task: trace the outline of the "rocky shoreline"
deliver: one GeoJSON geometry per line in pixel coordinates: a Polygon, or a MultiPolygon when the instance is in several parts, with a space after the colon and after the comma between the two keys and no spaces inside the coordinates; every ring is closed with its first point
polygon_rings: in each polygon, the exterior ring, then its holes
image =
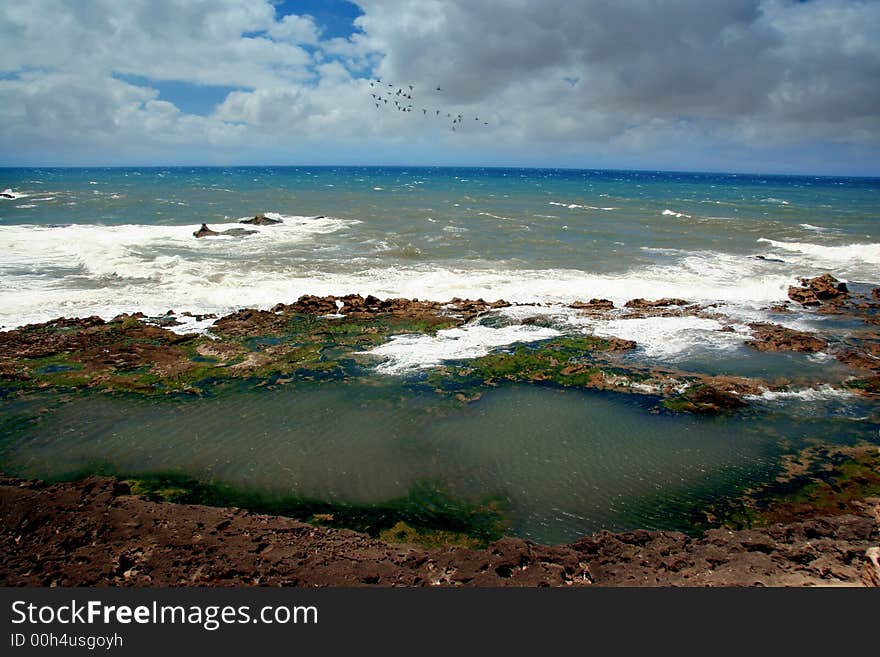
{"type": "MultiPolygon", "coordinates": [[[[366,535],[346,528],[359,527],[309,500],[289,503],[303,513],[244,511],[236,498],[194,482],[193,487],[98,477],[56,484],[0,478],[0,530],[5,538],[0,581],[8,585],[446,585],[535,585],[746,586],[852,585],[880,581],[876,566],[880,456],[873,444],[840,449],[817,444],[793,455],[770,491],[751,491],[727,509],[709,509],[694,522],[707,533],[699,538],[674,532],[605,532],[554,548],[500,535],[494,524],[480,533],[451,515],[435,525],[409,526],[387,516],[366,535]]],[[[76,389],[140,396],[212,395],[218,385],[233,382],[254,388],[353,380],[376,375],[377,357],[369,352],[401,335],[429,336],[478,321],[488,326],[550,326],[554,309],[496,301],[453,299],[446,302],[354,296],[308,296],[267,309],[242,309],[222,317],[181,315],[65,318],[0,332],[0,398],[76,389]],[[177,331],[185,318],[206,324],[203,332],[177,331]]],[[[452,404],[473,404],[486,388],[513,383],[609,391],[641,396],[659,413],[735,413],[762,394],[789,390],[790,381],[682,370],[634,360],[638,341],[583,332],[512,344],[477,357],[438,364],[407,380],[407,385],[424,387],[452,404]]],[[[857,294],[828,274],[791,286],[789,301],[767,310],[780,316],[800,306],[847,322],[845,338],[833,330],[803,331],[766,321],[747,323],[747,334],[715,304],[695,304],[683,299],[631,299],[620,307],[603,297],[574,302],[565,310],[593,320],[691,317],[716,321],[720,332],[740,331],[743,346],[757,353],[782,352],[823,355],[842,364],[839,369],[825,368],[801,386],[829,386],[871,399],[880,393],[880,288],[857,294]]],[[[466,509],[474,518],[486,510],[476,507],[466,509]]]]}
{"type": "Polygon", "coordinates": [[[126,483],[107,477],[90,477],[76,482],[53,484],[0,477],[0,533],[3,547],[0,562],[0,583],[6,586],[629,586],[846,586],[877,585],[880,579],[876,555],[880,536],[880,498],[858,501],[849,513],[745,530],[714,529],[697,539],[675,532],[634,531],[621,533],[601,532],[566,545],[546,546],[506,537],[483,548],[445,546],[431,550],[417,545],[382,541],[348,530],[315,526],[285,517],[257,514],[239,509],[157,502],[133,493],[126,483]]]}
{"type": "MultiPolygon", "coordinates": [[[[243,309],[219,318],[207,316],[188,318],[212,322],[206,333],[180,333],[172,330],[186,315],[121,315],[107,322],[99,317],[61,318],[0,333],[0,389],[13,392],[49,387],[85,388],[143,394],[207,394],[219,380],[246,380],[257,386],[274,386],[298,380],[347,380],[371,374],[377,361],[369,351],[405,334],[435,335],[440,330],[466,326],[468,322],[498,320],[498,313],[515,305],[508,302],[454,299],[447,302],[353,296],[305,296],[290,304],[279,303],[269,310],[243,309]]],[[[747,406],[746,396],[787,389],[789,381],[714,374],[641,364],[626,356],[638,348],[637,341],[580,333],[532,342],[520,342],[482,357],[428,367],[424,384],[460,400],[478,399],[480,388],[506,382],[529,382],[659,397],[662,411],[714,413],[747,406]]],[[[846,388],[855,393],[869,395],[880,393],[880,303],[876,289],[872,296],[850,293],[844,284],[826,274],[789,289],[789,297],[801,306],[818,306],[820,312],[839,316],[862,327],[848,331],[845,341],[835,334],[801,331],[768,322],[750,322],[743,345],[758,352],[825,353],[852,370],[848,377],[830,373],[809,383],[846,388]]],[[[691,304],[681,299],[632,299],[619,309],[607,298],[572,303],[569,310],[593,319],[635,320],[656,317],[693,317],[717,321],[720,332],[732,332],[734,321],[712,305],[691,304]]],[[[533,316],[521,317],[522,326],[542,326],[552,321],[536,303],[533,316]]],[[[771,311],[785,314],[789,306],[783,303],[771,311]]]]}

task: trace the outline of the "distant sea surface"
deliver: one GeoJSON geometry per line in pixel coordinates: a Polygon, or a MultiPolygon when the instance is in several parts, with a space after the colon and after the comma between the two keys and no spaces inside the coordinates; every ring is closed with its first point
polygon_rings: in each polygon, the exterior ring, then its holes
{"type": "Polygon", "coordinates": [[[0,190],[7,189],[15,198],[0,198],[0,328],[59,317],[99,314],[107,319],[121,312],[225,312],[242,307],[266,307],[307,294],[355,293],[445,300],[455,296],[528,302],[562,303],[599,296],[618,301],[636,297],[722,301],[748,309],[785,299],[787,286],[798,277],[829,271],[841,279],[880,284],[880,179],[605,171],[483,168],[242,167],[212,168],[0,169],[0,190]],[[285,222],[246,237],[193,238],[201,222],[220,232],[257,213],[272,213],[285,222]]]}

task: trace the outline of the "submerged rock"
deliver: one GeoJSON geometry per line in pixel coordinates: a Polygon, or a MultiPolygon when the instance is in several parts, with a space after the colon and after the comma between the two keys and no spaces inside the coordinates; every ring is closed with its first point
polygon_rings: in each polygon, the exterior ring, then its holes
{"type": "Polygon", "coordinates": [[[855,369],[862,369],[871,371],[876,370],[880,370],[880,358],[870,355],[864,351],[857,351],[849,349],[840,352],[836,354],[836,359],[840,362],[855,369]]]}
{"type": "Polygon", "coordinates": [[[665,401],[662,405],[669,410],[705,414],[712,414],[737,409],[747,406],[746,402],[736,395],[711,385],[699,385],[689,389],[679,396],[665,401]]]}
{"type": "Polygon", "coordinates": [[[257,234],[259,231],[250,230],[238,228],[233,228],[222,232],[221,235],[236,236],[245,236],[255,234],[257,234]]]}
{"type": "Polygon", "coordinates": [[[253,217],[252,219],[240,220],[239,223],[245,224],[265,226],[263,225],[275,225],[283,223],[283,221],[279,219],[275,219],[267,217],[262,213],[253,217]]]}
{"type": "Polygon", "coordinates": [[[249,230],[238,228],[234,228],[219,232],[211,229],[205,224],[203,223],[198,231],[193,232],[194,237],[199,238],[218,236],[244,236],[258,233],[260,231],[249,230]]]}

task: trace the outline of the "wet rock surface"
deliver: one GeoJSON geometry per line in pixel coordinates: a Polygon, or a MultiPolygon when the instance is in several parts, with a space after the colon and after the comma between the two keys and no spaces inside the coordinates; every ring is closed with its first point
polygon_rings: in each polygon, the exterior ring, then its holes
{"type": "Polygon", "coordinates": [[[829,273],[810,279],[800,278],[800,287],[793,286],[789,287],[788,294],[789,298],[803,305],[818,305],[830,301],[842,301],[849,298],[847,285],[839,281],[829,273]]]}
{"type": "Polygon", "coordinates": [[[652,301],[641,298],[626,301],[625,308],[644,309],[663,308],[671,306],[684,306],[688,305],[688,302],[682,299],[674,298],[664,298],[652,301]]]}
{"type": "Polygon", "coordinates": [[[258,231],[244,229],[242,228],[233,228],[222,231],[217,231],[210,229],[204,222],[197,231],[193,232],[193,236],[198,239],[219,236],[228,236],[241,237],[258,233],[258,231]]]}
{"type": "Polygon", "coordinates": [[[570,308],[591,311],[605,311],[613,309],[614,305],[612,301],[605,299],[600,299],[594,298],[587,302],[576,301],[569,305],[570,308]]]}
{"type": "MultiPolygon", "coordinates": [[[[487,326],[531,325],[566,329],[552,314],[560,309],[541,312],[541,304],[525,304],[539,313],[531,317],[520,312],[506,316],[501,310],[515,304],[500,300],[454,298],[445,302],[351,294],[342,296],[305,295],[291,303],[280,303],[268,310],[244,309],[219,317],[186,313],[147,317],[143,313],[123,314],[108,322],[98,317],[75,319],[63,318],[0,333],[0,381],[13,382],[11,387],[85,387],[155,394],[205,394],[215,382],[231,378],[248,378],[264,386],[296,380],[335,380],[367,375],[378,362],[370,350],[402,334],[431,334],[475,321],[487,326]],[[214,319],[208,334],[183,334],[181,319],[188,316],[199,321],[214,319]]],[[[746,403],[740,397],[786,386],[786,382],[724,376],[652,365],[638,358],[638,344],[632,340],[591,335],[589,329],[531,343],[514,343],[472,360],[448,361],[428,371],[426,383],[440,393],[466,399],[479,399],[479,387],[504,382],[534,382],[645,395],[660,395],[669,411],[702,412],[729,410],[746,403]],[[730,398],[709,398],[709,388],[741,399],[739,405],[730,398]]],[[[842,385],[865,396],[879,393],[880,336],[876,330],[880,305],[855,292],[842,301],[825,304],[843,313],[842,320],[866,328],[848,329],[844,339],[833,333],[811,333],[764,322],[750,323],[751,337],[744,345],[760,351],[825,352],[853,370],[855,377],[832,371],[817,376],[811,385],[842,385]]],[[[631,300],[619,309],[609,299],[597,298],[569,305],[594,321],[652,318],[693,317],[719,322],[718,332],[741,332],[718,304],[687,304],[683,299],[631,300]]],[[[831,276],[805,281],[819,290],[843,294],[831,276]]]]}
{"type": "Polygon", "coordinates": [[[509,537],[480,548],[450,547],[430,549],[412,545],[388,543],[352,531],[317,527],[288,518],[251,513],[238,509],[155,502],[133,494],[125,483],[109,478],[93,477],[75,482],[50,485],[10,478],[0,478],[0,583],[9,586],[521,586],[763,586],[856,585],[873,582],[865,556],[880,540],[876,500],[863,502],[853,513],[747,530],[712,529],[699,539],[675,532],[634,531],[621,533],[601,532],[566,545],[544,546],[509,537]]]}
{"type": "Polygon", "coordinates": [[[787,328],[778,325],[765,323],[750,323],[749,326],[752,331],[753,339],[746,341],[745,345],[757,350],[770,352],[781,351],[790,351],[812,353],[822,351],[827,347],[827,343],[814,334],[787,328]]]}
{"type": "Polygon", "coordinates": [[[679,396],[668,399],[664,403],[664,407],[670,410],[704,414],[714,414],[737,409],[748,405],[739,396],[718,386],[708,385],[698,385],[689,389],[679,396]]]}
{"type": "Polygon", "coordinates": [[[250,219],[240,220],[239,223],[252,225],[267,226],[275,225],[283,223],[283,220],[270,218],[262,214],[259,214],[250,219]]]}

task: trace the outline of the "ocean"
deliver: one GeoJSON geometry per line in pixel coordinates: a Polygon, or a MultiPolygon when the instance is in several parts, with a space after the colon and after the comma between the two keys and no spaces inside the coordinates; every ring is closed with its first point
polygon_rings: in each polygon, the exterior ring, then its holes
{"type": "Polygon", "coordinates": [[[347,500],[376,501],[404,494],[416,481],[443,479],[461,496],[501,495],[510,506],[511,533],[545,542],[562,542],[596,529],[684,528],[699,508],[773,476],[785,448],[820,436],[844,443],[877,439],[878,404],[834,387],[810,385],[819,373],[847,377],[846,367],[823,354],[759,353],[744,347],[749,322],[770,321],[797,330],[829,330],[843,341],[855,326],[808,308],[794,308],[783,316],[773,310],[797,279],[829,272],[859,292],[880,284],[880,179],[545,169],[378,167],[183,167],[173,168],[1,169],[0,185],[12,198],[0,198],[0,331],[59,317],[113,316],[140,311],[155,317],[172,309],[183,322],[175,331],[209,331],[212,319],[183,318],[181,313],[222,315],[245,307],[267,309],[305,294],[367,294],[446,301],[454,297],[514,302],[504,322],[480,323],[437,335],[400,338],[378,347],[377,386],[310,389],[297,385],[272,391],[231,391],[208,402],[119,399],[82,393],[51,404],[45,397],[0,401],[0,470],[45,477],[106,461],[125,471],[176,469],[245,486],[347,500]],[[433,400],[407,390],[404,381],[425,368],[482,355],[499,348],[571,332],[636,340],[638,362],[720,374],[786,378],[792,390],[765,394],[737,417],[658,416],[648,405],[620,395],[513,385],[493,390],[463,410],[437,414],[433,400]],[[728,332],[706,317],[586,318],[567,305],[597,297],[622,303],[639,298],[673,297],[712,305],[734,324],[728,332]],[[275,226],[245,226],[255,234],[195,239],[200,224],[222,232],[259,213],[283,221],[275,226]],[[518,322],[538,308],[554,318],[551,329],[518,322]]]}
{"type": "Polygon", "coordinates": [[[0,200],[0,325],[10,327],[60,316],[97,314],[107,318],[126,310],[224,312],[240,307],[265,307],[306,294],[355,293],[445,300],[454,296],[558,303],[593,297],[613,299],[673,297],[731,302],[749,308],[781,300],[794,278],[828,271],[845,280],[880,283],[880,179],[558,170],[442,168],[249,167],[243,168],[103,169],[0,169],[0,188],[11,188],[18,198],[0,200]],[[191,235],[203,222],[218,231],[257,213],[275,213],[290,218],[282,227],[255,227],[260,233],[243,239],[195,240],[191,235]]]}

